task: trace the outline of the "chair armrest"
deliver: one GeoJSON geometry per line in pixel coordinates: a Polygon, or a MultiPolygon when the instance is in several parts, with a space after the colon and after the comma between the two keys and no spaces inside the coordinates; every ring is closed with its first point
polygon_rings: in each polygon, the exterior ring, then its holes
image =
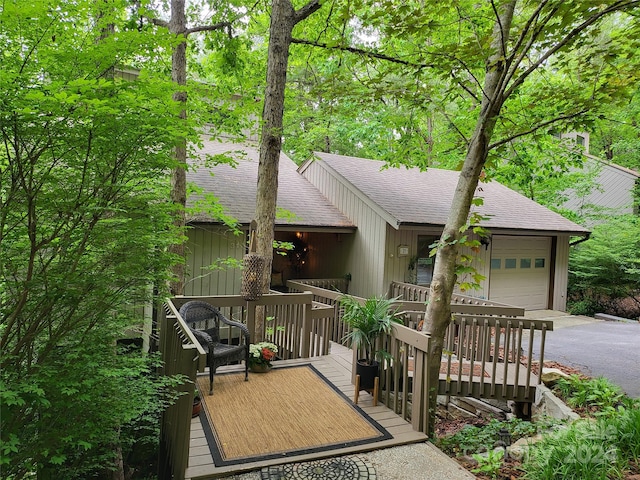
{"type": "Polygon", "coordinates": [[[250,343],[250,334],[247,326],[243,323],[230,320],[223,315],[221,313],[220,316],[219,316],[223,323],[230,326],[239,328],[242,332],[245,338],[247,343],[250,343]]]}
{"type": "Polygon", "coordinates": [[[212,347],[213,341],[211,337],[206,331],[194,329],[190,329],[196,339],[201,345],[202,346],[206,344],[206,345],[211,352],[212,347]]]}

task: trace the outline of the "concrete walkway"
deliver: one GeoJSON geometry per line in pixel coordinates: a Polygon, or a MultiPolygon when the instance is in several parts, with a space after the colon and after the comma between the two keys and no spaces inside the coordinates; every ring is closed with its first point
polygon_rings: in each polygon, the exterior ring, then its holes
{"type": "Polygon", "coordinates": [[[596,320],[592,317],[576,315],[572,315],[566,312],[551,310],[533,310],[531,311],[526,311],[524,317],[529,319],[542,320],[551,320],[554,324],[554,331],[563,328],[594,323],[595,322],[600,322],[600,320],[596,320]]]}
{"type": "Polygon", "coordinates": [[[545,342],[545,361],[552,360],[577,369],[590,376],[603,376],[619,386],[631,397],[640,399],[640,322],[623,322],[599,320],[591,317],[570,315],[566,313],[548,310],[526,312],[526,318],[549,320],[554,322],[554,331],[548,333],[545,342]]]}
{"type": "MultiPolygon", "coordinates": [[[[331,474],[331,470],[326,470],[326,479],[337,478],[364,480],[405,480],[409,479],[432,480],[472,480],[476,477],[430,443],[426,442],[395,447],[363,453],[343,458],[343,460],[357,460],[358,464],[367,466],[368,470],[361,469],[360,474],[342,475],[338,472],[331,474]]],[[[306,480],[321,478],[322,461],[314,462],[312,474],[306,474],[302,463],[298,469],[289,469],[288,473],[277,478],[291,480],[306,480]]],[[[223,478],[222,480],[261,480],[271,478],[266,468],[264,471],[258,471],[223,478]]],[[[327,459],[328,466],[331,459],[327,459]]]]}

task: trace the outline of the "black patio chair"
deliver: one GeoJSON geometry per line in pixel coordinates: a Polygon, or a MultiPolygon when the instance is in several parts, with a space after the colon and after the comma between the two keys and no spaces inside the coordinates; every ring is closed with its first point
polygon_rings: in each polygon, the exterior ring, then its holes
{"type": "Polygon", "coordinates": [[[180,308],[179,312],[184,321],[189,325],[195,322],[206,322],[207,328],[202,330],[191,328],[192,332],[207,354],[207,362],[209,369],[210,388],[209,394],[213,394],[213,382],[216,369],[220,366],[245,360],[245,381],[248,380],[250,334],[246,325],[228,319],[215,307],[203,301],[189,301],[180,308]],[[242,334],[237,345],[228,344],[220,342],[220,329],[221,323],[233,327],[239,328],[242,334]]]}

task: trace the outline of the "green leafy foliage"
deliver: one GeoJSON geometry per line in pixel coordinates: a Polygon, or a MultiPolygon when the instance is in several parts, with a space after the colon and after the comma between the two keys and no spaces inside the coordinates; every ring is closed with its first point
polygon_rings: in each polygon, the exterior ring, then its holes
{"type": "Polygon", "coordinates": [[[56,472],[58,478],[91,478],[119,468],[115,460],[121,455],[127,463],[135,450],[157,444],[157,418],[173,397],[167,389],[181,379],[157,378],[158,359],[136,350],[121,351],[118,341],[129,336],[139,337],[144,326],[143,308],[151,303],[154,286],[163,294],[173,259],[166,248],[181,238],[173,229],[167,173],[174,164],[172,153],[176,137],[192,138],[195,132],[174,123],[178,110],[171,98],[173,87],[154,72],[163,59],[156,54],[168,46],[160,36],[151,38],[147,32],[120,28],[126,2],[111,2],[109,10],[91,1],[72,2],[6,1],[0,14],[1,71],[0,136],[0,361],[0,464],[4,477],[15,479],[27,477],[39,470],[56,472]],[[117,66],[144,57],[148,68],[134,81],[124,80],[117,66]]]}
{"type": "Polygon", "coordinates": [[[526,478],[537,479],[572,478],[577,479],[587,478],[602,479],[624,478],[623,473],[626,463],[631,460],[637,461],[640,454],[640,403],[623,395],[620,388],[603,378],[585,379],[574,375],[567,379],[561,379],[556,386],[556,390],[570,405],[596,417],[577,421],[569,426],[544,436],[542,441],[533,445],[522,467],[526,473],[526,478]]]}
{"type": "Polygon", "coordinates": [[[601,117],[597,119],[590,140],[590,151],[599,157],[640,172],[640,137],[638,133],[638,126],[640,122],[640,92],[636,85],[635,89],[631,88],[629,100],[603,105],[605,109],[601,117]]]}
{"type": "Polygon", "coordinates": [[[584,479],[605,480],[613,478],[621,478],[621,467],[623,463],[619,456],[614,444],[615,438],[615,430],[608,428],[603,421],[594,424],[590,422],[579,421],[566,428],[545,436],[543,440],[534,444],[530,449],[526,460],[522,467],[526,471],[525,478],[544,480],[550,480],[559,478],[568,479],[584,479]]]}
{"type": "Polygon", "coordinates": [[[521,420],[516,418],[508,421],[501,421],[496,419],[492,419],[485,425],[480,426],[470,425],[465,426],[459,431],[452,435],[438,439],[437,444],[442,450],[451,455],[457,456],[490,451],[499,444],[499,430],[506,429],[511,436],[513,442],[520,438],[533,435],[541,429],[548,428],[550,423],[541,422],[537,424],[521,420]]]}
{"type": "Polygon", "coordinates": [[[622,457],[637,461],[640,460],[640,406],[637,402],[612,419],[612,424],[616,434],[615,443],[622,457]]]}
{"type": "Polygon", "coordinates": [[[608,222],[595,226],[590,239],[578,245],[571,251],[569,271],[569,297],[574,302],[584,302],[577,305],[584,310],[596,304],[606,312],[609,307],[610,301],[617,298],[636,297],[640,291],[640,258],[637,253],[640,249],[640,217],[630,215],[611,218],[608,222]]]}
{"type": "Polygon", "coordinates": [[[597,416],[609,416],[615,414],[617,408],[621,403],[624,397],[624,394],[620,387],[614,384],[609,380],[603,377],[599,377],[591,379],[585,379],[577,375],[573,375],[568,378],[561,378],[554,387],[571,407],[585,409],[586,413],[593,414],[597,416]]]}
{"type": "Polygon", "coordinates": [[[478,467],[472,470],[473,473],[483,473],[488,475],[492,478],[496,478],[500,470],[504,456],[503,451],[497,449],[493,450],[490,450],[484,454],[473,454],[472,456],[478,463],[478,467]]]}

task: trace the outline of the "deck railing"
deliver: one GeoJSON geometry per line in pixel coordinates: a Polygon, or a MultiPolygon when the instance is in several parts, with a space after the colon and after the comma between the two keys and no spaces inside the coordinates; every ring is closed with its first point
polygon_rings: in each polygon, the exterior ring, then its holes
{"type": "MultiPolygon", "coordinates": [[[[428,393],[432,387],[446,395],[487,397],[531,402],[537,381],[532,375],[532,363],[535,341],[539,342],[538,355],[543,358],[546,332],[553,329],[552,322],[514,318],[513,306],[452,304],[452,311],[458,311],[445,336],[445,348],[438,387],[429,384],[427,361],[431,338],[416,328],[424,309],[424,301],[401,300],[395,306],[405,324],[395,324],[392,333],[382,340],[383,346],[392,356],[384,362],[381,374],[380,401],[412,423],[414,429],[427,433],[431,407],[428,393]],[[479,315],[476,308],[484,308],[488,315],[479,315]]],[[[176,297],[167,302],[166,309],[159,318],[161,350],[164,362],[164,373],[168,375],[183,374],[192,381],[179,388],[184,394],[165,413],[162,420],[161,435],[162,447],[166,461],[165,470],[178,479],[183,478],[187,463],[191,405],[197,371],[205,371],[206,355],[191,333],[189,327],[205,329],[205,325],[187,325],[179,314],[179,308],[190,300],[204,300],[221,309],[228,317],[245,322],[251,333],[255,332],[255,311],[257,306],[264,306],[266,313],[266,339],[278,344],[280,357],[284,359],[307,358],[329,353],[329,341],[341,342],[347,331],[339,304],[340,291],[321,287],[328,285],[333,287],[343,280],[323,280],[311,285],[302,281],[287,281],[288,289],[302,293],[268,293],[255,302],[246,302],[240,296],[176,297]]],[[[222,337],[231,343],[235,340],[230,330],[222,337]]]]}
{"type": "Polygon", "coordinates": [[[414,430],[429,434],[429,417],[433,414],[428,393],[431,389],[427,366],[431,338],[425,334],[399,324],[394,324],[392,333],[383,339],[383,347],[390,355],[391,359],[383,361],[380,382],[380,399],[384,405],[412,424],[414,430]]]}
{"type": "Polygon", "coordinates": [[[183,480],[188,463],[191,415],[194,393],[195,382],[197,371],[203,371],[206,364],[206,354],[180,316],[172,303],[168,302],[160,312],[159,324],[160,336],[160,350],[162,354],[163,362],[162,373],[167,376],[182,375],[186,377],[188,381],[175,388],[179,395],[177,401],[166,409],[162,415],[160,432],[161,448],[159,472],[161,480],[168,479],[183,480]]]}
{"type": "MultiPolygon", "coordinates": [[[[173,297],[172,302],[177,310],[189,300],[200,300],[205,301],[216,307],[229,318],[246,324],[251,335],[251,342],[256,343],[263,340],[274,342],[279,348],[278,357],[285,359],[306,358],[328,354],[330,337],[329,333],[334,316],[334,308],[313,301],[313,294],[306,292],[285,294],[275,292],[261,296],[257,301],[246,302],[241,296],[233,295],[202,297],[173,297]],[[256,338],[255,330],[256,306],[265,308],[265,331],[264,338],[256,338]]],[[[237,340],[238,332],[225,328],[221,333],[222,340],[231,343],[237,340]]],[[[190,323],[190,327],[200,329],[208,328],[206,324],[190,323]]]]}
{"type": "MultiPolygon", "coordinates": [[[[488,315],[511,316],[524,316],[524,308],[514,306],[492,301],[469,296],[453,292],[451,302],[452,312],[457,313],[488,315]]],[[[395,281],[391,283],[389,290],[389,298],[394,298],[399,297],[404,300],[426,303],[429,297],[429,287],[395,281]]]]}
{"type": "Polygon", "coordinates": [[[447,331],[445,338],[445,359],[443,369],[446,373],[446,380],[440,384],[440,394],[459,396],[473,396],[477,398],[496,398],[527,402],[533,401],[534,389],[541,379],[532,372],[534,350],[537,354],[539,365],[543,365],[546,333],[553,330],[553,321],[488,316],[454,315],[453,321],[447,331]]]}
{"type": "Polygon", "coordinates": [[[298,292],[307,291],[311,293],[314,301],[325,306],[333,310],[332,321],[327,325],[328,329],[329,340],[333,341],[337,343],[341,343],[344,336],[348,333],[348,329],[345,324],[341,321],[342,313],[339,303],[339,299],[344,294],[340,291],[325,287],[336,285],[341,281],[346,282],[342,279],[324,279],[322,280],[301,280],[287,281],[287,286],[291,292],[298,292]]]}
{"type": "MultiPolygon", "coordinates": [[[[444,395],[469,396],[528,402],[532,401],[535,390],[530,387],[539,384],[539,379],[532,371],[533,351],[539,352],[539,362],[543,361],[546,332],[553,329],[552,321],[531,320],[519,317],[524,313],[524,309],[458,295],[453,299],[459,303],[452,303],[451,308],[454,318],[446,332],[439,393],[444,395]]],[[[307,284],[305,279],[286,282],[290,290],[309,290],[316,301],[333,305],[336,319],[333,329],[332,341],[340,342],[349,329],[341,320],[343,314],[338,304],[342,293],[307,284]]],[[[424,336],[419,330],[425,313],[425,303],[421,300],[416,301],[400,300],[393,307],[409,331],[424,336]]],[[[404,290],[410,298],[423,298],[427,288],[395,282],[390,291],[399,292],[404,290]]],[[[415,371],[415,359],[411,353],[406,359],[394,361],[405,371],[394,375],[405,375],[411,384],[415,371]]],[[[332,284],[331,279],[314,282],[320,285],[332,284]]],[[[405,378],[399,376],[397,381],[406,386],[405,378]]],[[[384,384],[393,386],[391,379],[385,379],[384,384]]],[[[406,353],[412,348],[399,347],[406,353]]],[[[392,369],[384,373],[389,376],[392,369]]]]}

